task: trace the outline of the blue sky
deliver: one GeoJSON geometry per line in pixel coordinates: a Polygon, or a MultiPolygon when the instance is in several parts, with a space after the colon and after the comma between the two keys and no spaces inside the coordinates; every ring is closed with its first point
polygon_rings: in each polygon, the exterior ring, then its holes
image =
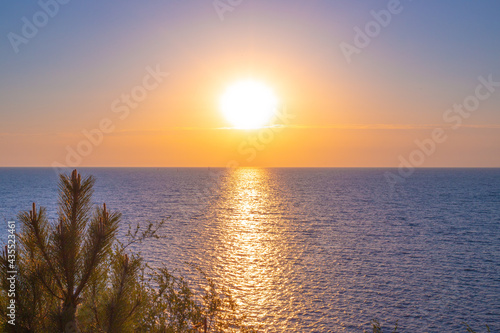
{"type": "MultiPolygon", "coordinates": [[[[37,157],[35,164],[47,164],[65,147],[64,135],[75,135],[100,119],[116,96],[130,88],[143,75],[145,67],[159,64],[173,76],[163,89],[154,106],[145,105],[144,109],[152,110],[147,116],[131,119],[121,125],[124,130],[166,129],[178,126],[199,126],[212,121],[217,127],[212,105],[205,110],[196,103],[179,103],[180,96],[200,96],[200,104],[217,94],[218,85],[244,75],[259,75],[282,91],[283,97],[298,110],[297,126],[352,124],[441,124],[443,111],[475,90],[478,77],[493,74],[500,82],[500,1],[433,1],[401,0],[401,10],[369,45],[347,63],[339,46],[342,42],[353,43],[354,27],[363,27],[373,19],[371,11],[385,10],[391,1],[284,1],[244,0],[220,19],[211,1],[73,1],[59,6],[58,13],[25,44],[19,45],[19,52],[15,53],[7,35],[12,32],[21,35],[24,17],[31,21],[41,8],[38,2],[3,1],[0,7],[0,116],[1,150],[13,152],[7,145],[26,151],[29,139],[17,141],[12,136],[40,135],[50,148],[46,157],[37,157]],[[165,101],[162,109],[170,111],[168,116],[160,115],[159,100],[165,101]],[[298,96],[303,89],[311,91],[298,96]],[[43,135],[60,136],[51,139],[43,135]],[[157,127],[161,121],[168,125],[157,127]]],[[[467,125],[500,125],[500,93],[484,103],[467,125]]],[[[498,137],[498,130],[481,133],[490,141],[498,137]]],[[[484,156],[500,151],[497,147],[489,147],[484,156]]],[[[8,164],[28,163],[11,157],[8,164]]],[[[391,151],[383,165],[388,165],[395,150],[391,151]]],[[[479,140],[471,150],[483,146],[479,140]]],[[[68,145],[78,139],[70,138],[68,145]]]]}

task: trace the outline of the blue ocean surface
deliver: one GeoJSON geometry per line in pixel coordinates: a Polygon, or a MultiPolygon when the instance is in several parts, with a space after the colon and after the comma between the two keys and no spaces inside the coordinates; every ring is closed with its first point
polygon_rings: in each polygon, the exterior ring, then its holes
{"type": "MultiPolygon", "coordinates": [[[[388,181],[386,174],[398,170],[384,169],[287,169],[134,168],[80,168],[80,173],[96,176],[94,204],[106,203],[109,208],[123,213],[120,237],[124,237],[128,226],[166,219],[161,239],[148,241],[135,247],[153,267],[165,266],[187,276],[195,284],[198,277],[186,262],[197,265],[220,284],[229,288],[250,324],[261,324],[264,332],[363,332],[372,318],[377,318],[388,332],[397,321],[402,332],[466,332],[463,321],[482,332],[488,324],[492,332],[500,332],[500,169],[417,169],[414,174],[395,184],[388,181]]],[[[51,168],[0,168],[0,220],[17,221],[18,212],[30,209],[32,202],[45,207],[51,220],[57,219],[57,173],[51,168]]],[[[7,222],[0,230],[0,242],[6,242],[7,222]]]]}

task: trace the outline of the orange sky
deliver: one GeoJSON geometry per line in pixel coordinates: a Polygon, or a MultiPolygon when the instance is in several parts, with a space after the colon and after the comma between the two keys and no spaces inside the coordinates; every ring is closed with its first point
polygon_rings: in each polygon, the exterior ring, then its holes
{"type": "MultiPolygon", "coordinates": [[[[412,4],[412,11],[403,12],[348,64],[339,46],[343,42],[353,43],[354,27],[371,21],[370,12],[384,7],[369,3],[354,5],[319,2],[315,5],[297,2],[269,4],[258,1],[235,8],[222,22],[212,8],[190,4],[104,5],[94,18],[95,3],[70,5],[15,54],[7,38],[1,45],[7,55],[1,62],[1,80],[0,166],[197,166],[226,166],[229,162],[244,166],[295,167],[397,167],[402,161],[416,159],[422,150],[426,157],[416,167],[500,167],[500,88],[480,87],[489,96],[481,101],[476,110],[463,116],[456,112],[445,114],[456,104],[464,103],[488,77],[500,82],[500,70],[495,51],[499,48],[497,36],[491,28],[495,16],[483,16],[484,24],[464,34],[459,18],[449,18],[451,9],[443,5],[412,4]],[[273,89],[289,116],[277,122],[282,126],[250,131],[232,129],[219,110],[219,99],[229,84],[247,78],[259,80],[273,89]],[[434,129],[444,128],[446,140],[435,142],[429,155],[416,141],[429,143],[434,129]],[[436,14],[423,31],[415,25],[430,9],[436,14]],[[135,92],[145,95],[128,106],[121,96],[135,92]],[[464,43],[476,49],[473,53],[461,52],[464,43]],[[450,26],[449,31],[438,30],[444,19],[450,26]],[[84,133],[95,133],[90,140],[84,133]],[[443,44],[443,35],[450,39],[443,44]],[[95,134],[100,125],[102,134],[95,134]]],[[[38,9],[34,6],[11,7],[11,16],[20,17],[38,9]]],[[[470,4],[470,8],[456,14],[496,12],[486,6],[470,4]]],[[[5,33],[22,29],[16,19],[8,19],[2,27],[5,33]]]]}

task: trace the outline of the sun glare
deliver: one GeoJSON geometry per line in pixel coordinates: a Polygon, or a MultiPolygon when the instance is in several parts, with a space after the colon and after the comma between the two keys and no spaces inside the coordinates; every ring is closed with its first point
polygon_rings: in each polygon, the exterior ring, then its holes
{"type": "Polygon", "coordinates": [[[245,80],[233,84],[227,88],[220,101],[220,106],[223,113],[227,119],[235,128],[242,129],[253,129],[260,128],[267,125],[275,113],[278,105],[278,100],[273,91],[267,86],[261,82],[250,80],[245,80]]]}

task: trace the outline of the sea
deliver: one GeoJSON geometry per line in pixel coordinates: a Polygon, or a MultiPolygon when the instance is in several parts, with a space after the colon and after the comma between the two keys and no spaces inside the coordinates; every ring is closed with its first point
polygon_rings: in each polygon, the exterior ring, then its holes
{"type": "MultiPolygon", "coordinates": [[[[400,332],[467,332],[464,322],[478,332],[487,332],[485,324],[494,332],[500,332],[500,169],[415,169],[413,173],[401,176],[396,169],[358,168],[249,168],[227,169],[205,168],[79,168],[83,175],[93,175],[96,179],[93,201],[96,206],[106,202],[108,209],[122,212],[119,237],[125,240],[128,227],[164,220],[159,239],[151,239],[132,247],[132,251],[140,252],[151,267],[166,267],[196,284],[202,279],[192,267],[197,266],[218,284],[229,289],[249,325],[259,326],[261,332],[362,332],[369,329],[372,318],[379,320],[385,332],[391,332],[397,322],[400,332]]],[[[4,222],[0,232],[1,244],[7,240],[7,221],[18,221],[17,213],[31,209],[32,202],[45,207],[51,220],[57,220],[58,178],[56,170],[49,168],[0,168],[0,219],[4,222]]]]}

